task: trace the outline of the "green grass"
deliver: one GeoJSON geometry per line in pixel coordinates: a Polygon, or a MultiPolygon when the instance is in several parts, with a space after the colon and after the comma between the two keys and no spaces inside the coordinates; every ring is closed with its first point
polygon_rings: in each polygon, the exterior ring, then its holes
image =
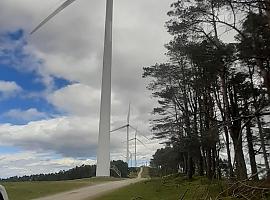
{"type": "Polygon", "coordinates": [[[217,195],[222,188],[218,184],[214,183],[210,184],[203,178],[197,178],[190,181],[185,180],[182,176],[178,178],[169,178],[165,179],[157,178],[138,183],[134,184],[107,194],[103,196],[97,198],[94,200],[174,200],[181,199],[182,196],[185,195],[185,200],[191,200],[198,199],[202,197],[206,197],[208,190],[212,193],[208,195],[213,197],[217,195]]]}
{"type": "Polygon", "coordinates": [[[9,199],[12,200],[29,200],[35,198],[46,196],[62,192],[87,186],[101,183],[111,181],[121,180],[122,179],[110,178],[86,178],[88,179],[84,179],[65,181],[54,181],[34,182],[36,181],[30,182],[8,182],[0,183],[0,184],[4,185],[8,193],[9,199]]]}
{"type": "MultiPolygon", "coordinates": [[[[187,180],[184,176],[178,175],[173,175],[162,178],[156,178],[134,184],[128,186],[114,191],[106,194],[95,199],[96,200],[178,200],[182,199],[187,200],[215,199],[219,193],[223,191],[227,188],[225,182],[216,180],[210,181],[205,177],[195,177],[191,180],[187,180]]],[[[233,198],[221,196],[223,200],[233,200],[233,198]]],[[[253,199],[261,199],[259,196],[253,199]]],[[[267,200],[270,198],[268,194],[267,200]]]]}
{"type": "Polygon", "coordinates": [[[162,189],[160,180],[154,179],[156,180],[147,181],[139,183],[133,184],[124,188],[115,191],[108,194],[95,199],[96,200],[125,200],[138,199],[141,197],[142,199],[151,200],[169,200],[169,199],[173,200],[177,199],[177,195],[173,194],[172,195],[172,190],[174,194],[176,192],[171,188],[163,188],[162,189]]]}

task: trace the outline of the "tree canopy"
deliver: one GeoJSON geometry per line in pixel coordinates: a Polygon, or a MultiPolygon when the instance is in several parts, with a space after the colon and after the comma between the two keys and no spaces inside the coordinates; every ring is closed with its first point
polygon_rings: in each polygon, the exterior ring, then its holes
{"type": "Polygon", "coordinates": [[[257,163],[259,159],[263,160],[263,173],[269,175],[269,131],[270,59],[270,28],[269,1],[252,1],[196,0],[192,1],[186,0],[180,0],[173,3],[168,13],[170,20],[166,22],[167,32],[172,35],[172,40],[165,45],[169,62],[156,64],[152,66],[144,67],[143,77],[151,80],[147,87],[158,101],[158,106],[153,110],[154,118],[151,122],[152,129],[156,138],[166,139],[166,147],[157,151],[152,160],[151,165],[166,171],[181,170],[191,178],[194,173],[205,175],[210,179],[219,177],[223,174],[240,179],[246,179],[250,168],[253,179],[258,179],[259,167],[257,163]],[[224,172],[224,163],[226,167],[224,172]]]}

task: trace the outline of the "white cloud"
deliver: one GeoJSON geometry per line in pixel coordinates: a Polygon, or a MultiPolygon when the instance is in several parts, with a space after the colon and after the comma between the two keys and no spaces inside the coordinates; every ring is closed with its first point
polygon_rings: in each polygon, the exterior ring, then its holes
{"type": "MultiPolygon", "coordinates": [[[[67,157],[80,158],[95,158],[97,145],[98,131],[97,122],[95,118],[87,117],[61,117],[59,118],[32,122],[25,125],[18,125],[4,124],[0,125],[0,146],[13,146],[27,151],[36,152],[44,152],[42,153],[51,152],[60,155],[65,158],[67,157]]],[[[121,157],[117,157],[117,155],[125,155],[126,149],[125,140],[126,142],[126,133],[125,130],[117,132],[111,134],[111,149],[112,159],[124,159],[121,157]]],[[[149,159],[159,145],[157,141],[149,141],[142,137],[138,136],[146,145],[146,147],[138,143],[138,154],[142,157],[146,157],[149,159]]],[[[130,139],[135,134],[131,131],[130,139]]],[[[131,151],[133,151],[132,142],[131,144],[131,151]]]]}
{"type": "Polygon", "coordinates": [[[46,113],[40,112],[35,108],[31,108],[27,110],[15,109],[10,110],[2,115],[5,117],[6,117],[22,121],[28,121],[37,120],[41,119],[46,118],[48,117],[46,113]]]}
{"type": "Polygon", "coordinates": [[[22,91],[22,89],[16,82],[10,81],[4,81],[0,80],[0,97],[7,97],[18,94],[18,93],[22,91]]]}
{"type": "Polygon", "coordinates": [[[18,92],[22,90],[22,88],[14,82],[12,81],[13,82],[5,81],[0,81],[0,92],[5,93],[11,93],[18,92]]]}
{"type": "Polygon", "coordinates": [[[27,150],[40,151],[51,151],[55,152],[64,156],[83,157],[88,157],[95,156],[95,152],[97,143],[97,120],[92,118],[66,117],[60,117],[60,118],[31,122],[25,125],[16,125],[6,124],[0,125],[0,144],[5,145],[20,147],[27,150]]]}
{"type": "MultiPolygon", "coordinates": [[[[47,97],[48,102],[55,106],[57,109],[70,115],[83,116],[91,116],[98,117],[100,106],[100,90],[96,89],[93,87],[83,84],[79,83],[75,83],[62,88],[51,93],[47,97]]],[[[121,102],[117,96],[112,93],[112,106],[114,109],[118,108],[119,110],[122,109],[126,110],[126,106],[123,106],[121,102]]]]}
{"type": "Polygon", "coordinates": [[[57,172],[61,170],[66,170],[72,168],[76,166],[80,166],[84,164],[91,164],[89,165],[95,164],[95,161],[90,159],[82,160],[68,157],[64,158],[56,158],[55,159],[56,155],[52,153],[39,153],[31,151],[23,151],[25,152],[7,153],[0,153],[0,164],[1,178],[5,178],[17,175],[18,176],[30,175],[34,174],[47,173],[52,173],[57,172]]]}
{"type": "Polygon", "coordinates": [[[57,90],[48,96],[48,101],[61,111],[68,112],[69,114],[86,116],[87,115],[97,115],[99,110],[100,92],[100,91],[93,88],[89,86],[81,84],[77,84],[69,85],[61,89],[57,90]]]}
{"type": "MultiPolygon", "coordinates": [[[[101,79],[103,43],[104,35],[105,1],[96,0],[86,1],[78,1],[62,12],[33,36],[28,35],[32,28],[39,23],[42,18],[46,16],[57,7],[58,3],[53,0],[9,0],[0,2],[0,22],[1,30],[13,31],[19,28],[26,30],[25,39],[29,42],[25,48],[25,52],[35,56],[43,61],[41,66],[24,65],[28,70],[37,72],[42,78],[47,87],[51,87],[52,77],[63,78],[76,83],[55,91],[48,90],[45,96],[49,102],[62,112],[68,113],[67,117],[63,117],[33,122],[23,126],[6,125],[0,125],[0,143],[21,147],[26,149],[56,152],[64,156],[83,157],[95,156],[97,142],[101,79]]],[[[142,67],[165,61],[166,59],[164,55],[165,50],[163,46],[170,39],[163,25],[167,18],[166,14],[173,0],[119,0],[115,1],[114,24],[112,84],[112,129],[125,124],[128,105],[131,100],[132,106],[131,123],[149,135],[148,121],[151,117],[150,113],[154,104],[149,97],[149,93],[145,88],[146,82],[141,79],[142,67]]],[[[125,144],[120,141],[125,141],[125,132],[124,130],[111,135],[112,157],[117,159],[117,155],[125,154],[125,144]]],[[[141,147],[142,157],[150,158],[155,149],[145,150],[141,147]]],[[[155,140],[153,146],[157,145],[155,140]]]]}

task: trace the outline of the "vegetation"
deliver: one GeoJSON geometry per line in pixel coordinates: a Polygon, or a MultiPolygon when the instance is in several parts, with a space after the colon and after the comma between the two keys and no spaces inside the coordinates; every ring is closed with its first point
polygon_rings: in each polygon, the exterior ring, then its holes
{"type": "Polygon", "coordinates": [[[138,174],[140,170],[140,168],[136,167],[130,167],[129,169],[129,173],[128,177],[131,178],[137,178],[138,176],[138,174]]]}
{"type": "MultiPolygon", "coordinates": [[[[112,165],[116,166],[116,168],[120,171],[121,175],[121,177],[126,178],[127,178],[130,172],[131,171],[133,170],[128,168],[128,164],[125,162],[121,160],[116,160],[118,161],[111,161],[111,167],[112,165]]],[[[115,172],[111,170],[111,176],[118,177],[119,177],[115,172]]]]}
{"type": "MultiPolygon", "coordinates": [[[[269,199],[269,183],[258,180],[270,178],[269,154],[270,148],[270,17],[270,0],[259,1],[249,0],[238,1],[224,0],[176,0],[168,13],[170,19],[166,24],[167,31],[173,38],[165,45],[169,62],[156,64],[152,66],[144,67],[143,77],[151,80],[147,87],[158,101],[158,105],[153,111],[154,118],[151,122],[152,130],[156,138],[165,140],[165,147],[156,151],[151,162],[150,175],[164,178],[156,178],[129,186],[97,199],[97,200],[130,199],[222,199],[269,199]]],[[[114,161],[114,164],[125,178],[128,174],[128,168],[125,162],[119,161],[114,161]]],[[[51,175],[63,180],[67,177],[76,178],[73,172],[77,172],[77,170],[51,175]]],[[[90,171],[87,176],[93,176],[94,166],[90,171]]],[[[33,177],[27,180],[41,180],[33,177]]],[[[147,177],[147,173],[142,176],[147,177]]]]}
{"type": "Polygon", "coordinates": [[[269,153],[270,129],[269,125],[270,65],[270,4],[268,0],[260,1],[200,0],[181,0],[173,3],[168,14],[170,19],[166,24],[167,30],[172,36],[172,40],[166,45],[169,62],[157,64],[144,68],[143,78],[151,78],[148,88],[158,101],[159,106],[152,111],[156,118],[150,123],[156,138],[164,139],[166,144],[164,148],[157,150],[151,162],[152,167],[158,168],[157,173],[164,175],[181,171],[191,180],[195,173],[200,176],[206,176],[209,180],[221,178],[225,176],[237,180],[246,180],[250,168],[253,181],[257,181],[261,177],[270,177],[269,162],[269,153]],[[256,162],[262,160],[261,165],[256,162]],[[246,153],[249,158],[244,158],[246,153]]]}
{"type": "MultiPolygon", "coordinates": [[[[155,178],[142,182],[137,183],[115,191],[107,194],[103,196],[97,198],[94,200],[136,200],[171,200],[182,199],[186,200],[207,199],[216,199],[218,196],[218,199],[238,199],[231,196],[231,190],[226,190],[226,186],[223,182],[216,180],[211,181],[204,177],[195,177],[190,180],[186,179],[184,176],[177,174],[162,178],[155,178]]],[[[270,199],[269,194],[264,194],[265,199],[270,199]]],[[[257,199],[263,199],[259,194],[257,199]]]]}
{"type": "Polygon", "coordinates": [[[159,199],[168,200],[174,200],[178,198],[180,193],[180,188],[168,187],[163,187],[160,179],[153,179],[144,182],[140,182],[115,191],[108,194],[95,199],[96,200],[119,200],[123,199],[128,200],[136,199],[141,200],[139,199],[152,200],[161,200],[159,199]]]}
{"type": "Polygon", "coordinates": [[[65,181],[43,181],[39,182],[35,181],[28,182],[30,181],[24,182],[4,182],[0,184],[4,185],[8,193],[9,197],[10,200],[27,200],[31,199],[50,195],[66,191],[68,191],[82,187],[101,183],[103,182],[120,180],[121,179],[109,178],[111,179],[105,178],[107,179],[99,178],[93,178],[89,179],[90,178],[86,179],[75,180],[65,181]]]}
{"type": "Polygon", "coordinates": [[[150,168],[148,167],[143,167],[143,170],[141,176],[143,178],[150,178],[150,168]]]}
{"type": "Polygon", "coordinates": [[[94,177],[95,176],[96,166],[94,165],[83,165],[79,167],[77,165],[76,167],[66,171],[63,170],[59,172],[55,173],[43,174],[39,174],[27,176],[17,177],[18,176],[8,178],[6,179],[2,179],[2,181],[10,182],[29,181],[51,181],[70,180],[86,178],[94,177]]]}
{"type": "MultiPolygon", "coordinates": [[[[31,181],[51,181],[70,180],[79,179],[95,177],[96,173],[96,165],[84,165],[80,166],[77,166],[74,168],[64,171],[66,170],[62,170],[59,172],[55,173],[43,174],[39,174],[27,176],[24,176],[20,177],[16,176],[0,180],[3,182],[10,182],[31,181]]],[[[114,165],[120,171],[122,179],[123,178],[127,178],[128,176],[129,171],[128,167],[126,163],[120,160],[116,161],[111,161],[111,165],[114,165]]],[[[115,177],[119,177],[112,169],[111,172],[111,176],[115,177]]]]}

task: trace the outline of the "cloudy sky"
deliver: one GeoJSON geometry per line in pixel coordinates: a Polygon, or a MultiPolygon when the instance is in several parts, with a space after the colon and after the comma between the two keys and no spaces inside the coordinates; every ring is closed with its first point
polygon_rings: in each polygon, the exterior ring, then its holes
{"type": "MultiPolygon", "coordinates": [[[[105,13],[105,0],[78,0],[62,12],[35,34],[30,37],[29,32],[45,17],[60,5],[65,0],[0,0],[0,164],[0,177],[57,171],[61,169],[67,169],[76,165],[95,163],[98,133],[100,93],[105,13]]],[[[112,90],[112,116],[111,121],[112,129],[125,124],[129,102],[131,102],[131,125],[138,127],[146,136],[151,137],[149,127],[150,113],[156,100],[150,98],[150,92],[146,90],[147,80],[142,79],[142,67],[166,61],[164,44],[169,41],[170,37],[166,32],[164,24],[167,19],[166,14],[173,0],[115,0],[114,11],[112,90]]],[[[125,151],[125,130],[111,134],[111,159],[124,159],[125,151]]],[[[147,148],[142,145],[138,147],[138,160],[147,161],[159,146],[157,141],[149,141],[141,137],[147,148]]]]}

